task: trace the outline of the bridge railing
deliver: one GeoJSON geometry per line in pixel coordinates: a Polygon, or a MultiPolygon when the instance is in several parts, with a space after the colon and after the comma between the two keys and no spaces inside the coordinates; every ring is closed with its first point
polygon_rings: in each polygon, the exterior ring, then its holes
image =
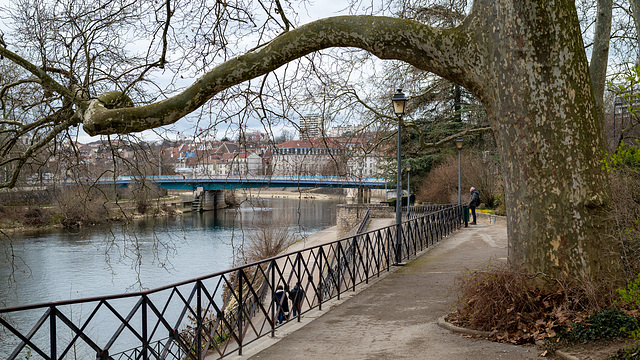
{"type": "MultiPolygon", "coordinates": [[[[391,252],[396,248],[396,225],[393,225],[280,256],[191,280],[143,292],[6,308],[0,308],[0,358],[20,359],[32,356],[45,359],[68,359],[85,358],[108,359],[186,359],[222,358],[237,351],[241,355],[244,347],[263,336],[274,336],[276,329],[282,325],[277,319],[283,304],[275,300],[279,285],[287,289],[298,283],[303,292],[298,305],[288,302],[290,311],[296,306],[298,322],[302,313],[321,307],[325,302],[351,290],[388,270],[396,256],[391,252]]],[[[449,205],[437,211],[401,222],[401,239],[402,259],[407,260],[449,234],[462,224],[462,206],[449,205]]],[[[284,315],[284,322],[296,320],[290,316],[284,315]]]]}
{"type": "Polygon", "coordinates": [[[237,185],[233,187],[250,187],[254,186],[267,187],[272,186],[276,187],[289,186],[328,186],[353,187],[370,187],[383,188],[386,182],[386,179],[371,177],[337,176],[274,175],[239,174],[233,175],[195,174],[190,174],[186,175],[170,175],[148,176],[143,179],[131,176],[120,176],[116,178],[112,178],[90,179],[92,183],[100,185],[114,185],[112,184],[125,185],[135,183],[143,180],[157,183],[158,185],[165,186],[173,184],[189,184],[193,185],[204,184],[218,184],[237,185]]]}

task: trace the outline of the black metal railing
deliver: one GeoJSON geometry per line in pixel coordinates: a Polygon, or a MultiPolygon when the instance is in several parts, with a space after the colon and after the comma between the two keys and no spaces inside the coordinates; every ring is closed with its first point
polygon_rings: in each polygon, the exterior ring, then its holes
{"type": "Polygon", "coordinates": [[[277,320],[280,305],[275,295],[279,285],[287,290],[289,284],[299,284],[303,291],[297,311],[298,321],[301,314],[315,308],[322,308],[323,303],[348,291],[389,269],[395,257],[393,249],[402,248],[402,260],[409,259],[458,228],[462,222],[462,207],[458,205],[441,205],[430,212],[421,210],[423,215],[401,222],[401,246],[396,246],[396,225],[371,231],[214,274],[143,292],[6,308],[0,308],[0,358],[20,359],[32,356],[48,359],[189,359],[220,358],[235,352],[242,354],[244,346],[267,334],[273,336],[280,325],[277,320]]]}

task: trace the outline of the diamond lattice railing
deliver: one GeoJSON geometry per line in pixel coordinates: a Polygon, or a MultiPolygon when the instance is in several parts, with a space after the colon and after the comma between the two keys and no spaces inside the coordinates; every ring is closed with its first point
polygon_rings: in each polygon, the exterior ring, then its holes
{"type": "MultiPolygon", "coordinates": [[[[0,357],[10,359],[26,358],[36,356],[45,359],[67,359],[88,358],[126,360],[143,359],[203,359],[208,356],[220,358],[235,352],[242,353],[243,347],[264,336],[275,336],[275,329],[283,324],[278,321],[279,308],[284,304],[277,301],[278,286],[288,290],[290,284],[299,284],[302,292],[298,314],[322,307],[323,303],[348,291],[389,269],[395,256],[394,249],[402,249],[401,259],[409,259],[449,234],[462,224],[462,207],[451,205],[410,207],[406,221],[402,222],[400,247],[396,246],[396,225],[360,234],[203,277],[143,292],[0,309],[0,357]]],[[[294,320],[285,318],[284,322],[294,320]]]]}

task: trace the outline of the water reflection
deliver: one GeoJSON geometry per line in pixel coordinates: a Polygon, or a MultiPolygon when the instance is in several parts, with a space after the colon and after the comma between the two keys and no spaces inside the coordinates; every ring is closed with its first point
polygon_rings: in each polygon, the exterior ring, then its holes
{"type": "Polygon", "coordinates": [[[276,224],[291,222],[293,231],[305,236],[335,224],[335,207],[338,200],[312,200],[268,199],[244,202],[240,208],[212,212],[190,214],[172,219],[148,219],[127,227],[117,226],[83,229],[80,233],[61,230],[24,235],[0,242],[0,282],[0,301],[9,306],[105,295],[156,287],[209,274],[229,268],[233,263],[233,249],[261,222],[276,224]]]}

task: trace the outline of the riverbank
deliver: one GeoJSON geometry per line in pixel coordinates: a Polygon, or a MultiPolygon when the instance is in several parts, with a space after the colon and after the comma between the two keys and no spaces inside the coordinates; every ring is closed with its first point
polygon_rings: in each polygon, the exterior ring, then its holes
{"type": "MultiPolygon", "coordinates": [[[[151,199],[144,203],[131,199],[119,199],[117,203],[104,200],[98,203],[94,201],[87,204],[80,203],[70,209],[74,210],[72,216],[68,215],[57,206],[32,206],[0,208],[0,230],[8,234],[39,231],[52,229],[90,227],[111,223],[144,219],[155,217],[180,216],[191,211],[188,199],[193,196],[191,191],[179,191],[160,198],[151,199]],[[189,204],[186,208],[185,204],[189,204]]],[[[337,200],[347,202],[349,198],[342,193],[342,189],[297,189],[293,190],[279,189],[236,189],[233,202],[237,205],[243,200],[262,199],[323,200],[337,200]]],[[[374,198],[372,202],[380,200],[374,198]]]]}
{"type": "Polygon", "coordinates": [[[65,209],[58,205],[36,206],[0,206],[0,231],[8,235],[66,228],[73,229],[98,226],[111,223],[119,223],[137,220],[182,215],[182,211],[179,207],[174,205],[181,202],[181,198],[177,196],[166,196],[161,198],[153,199],[143,204],[134,200],[123,199],[116,202],[105,201],[97,205],[90,200],[86,203],[79,202],[74,206],[69,206],[65,209]]]}

